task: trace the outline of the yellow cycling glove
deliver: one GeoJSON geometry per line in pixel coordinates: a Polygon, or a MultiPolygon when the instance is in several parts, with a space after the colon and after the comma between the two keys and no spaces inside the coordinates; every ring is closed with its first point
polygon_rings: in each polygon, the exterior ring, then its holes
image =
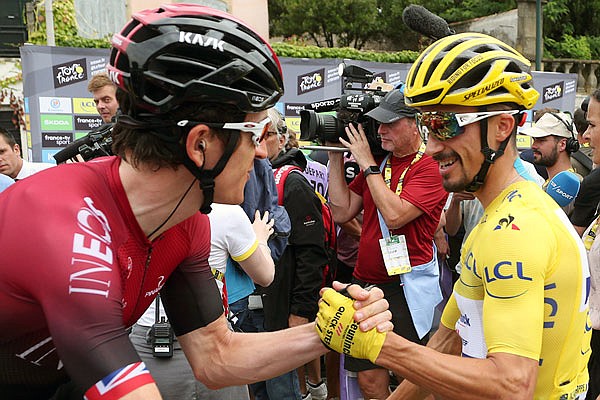
{"type": "Polygon", "coordinates": [[[386,336],[385,332],[378,332],[375,327],[366,332],[361,331],[358,324],[353,318],[355,310],[353,306],[354,299],[343,295],[332,289],[329,289],[323,294],[316,320],[316,327],[318,335],[326,347],[337,352],[349,355],[355,358],[368,359],[374,363],[380,352],[386,336]]]}

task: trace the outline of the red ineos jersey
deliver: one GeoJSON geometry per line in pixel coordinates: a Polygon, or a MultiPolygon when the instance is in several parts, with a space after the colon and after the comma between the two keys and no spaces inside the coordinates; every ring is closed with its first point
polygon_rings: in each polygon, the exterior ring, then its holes
{"type": "Polygon", "coordinates": [[[219,294],[208,265],[210,246],[210,228],[207,216],[198,213],[168,230],[152,242],[148,241],[134,217],[118,174],[120,159],[115,156],[86,163],[62,165],[39,173],[17,183],[0,195],[0,385],[54,385],[66,379],[66,373],[83,391],[113,371],[140,360],[124,329],[136,321],[164,286],[165,305],[176,332],[182,334],[216,320],[223,312],[219,294]],[[175,307],[167,301],[169,297],[177,301],[175,307]]]}

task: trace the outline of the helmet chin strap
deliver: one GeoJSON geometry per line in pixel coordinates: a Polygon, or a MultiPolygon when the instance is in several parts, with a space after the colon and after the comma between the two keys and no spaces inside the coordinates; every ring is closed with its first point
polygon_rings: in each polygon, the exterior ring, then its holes
{"type": "Polygon", "coordinates": [[[183,163],[186,168],[196,177],[199,182],[199,186],[203,193],[203,202],[200,208],[200,212],[204,214],[210,213],[211,209],[211,204],[213,203],[215,183],[214,181],[217,176],[222,172],[234,151],[237,145],[240,135],[240,131],[232,131],[232,133],[228,135],[229,139],[227,143],[223,154],[213,169],[209,170],[205,170],[203,167],[198,167],[189,157],[185,151],[183,163]]]}
{"type": "Polygon", "coordinates": [[[228,135],[228,139],[223,154],[213,169],[209,170],[204,170],[203,166],[199,167],[190,159],[185,149],[178,141],[184,134],[182,131],[179,136],[165,133],[157,128],[173,128],[173,121],[165,121],[150,115],[144,115],[144,120],[139,120],[127,115],[120,115],[118,121],[122,124],[137,129],[143,128],[148,130],[149,133],[163,140],[166,146],[172,149],[175,153],[180,152],[183,157],[183,164],[199,182],[200,189],[202,190],[204,199],[200,209],[202,213],[206,214],[210,213],[214,196],[215,178],[222,172],[234,151],[240,137],[240,131],[233,131],[228,135]]]}
{"type": "Polygon", "coordinates": [[[481,151],[485,157],[480,169],[473,179],[471,183],[464,188],[468,192],[474,192],[480,189],[484,182],[490,166],[500,157],[503,155],[510,139],[510,134],[505,140],[501,142],[499,148],[496,150],[491,149],[488,144],[487,137],[488,127],[487,118],[480,121],[481,151]]]}

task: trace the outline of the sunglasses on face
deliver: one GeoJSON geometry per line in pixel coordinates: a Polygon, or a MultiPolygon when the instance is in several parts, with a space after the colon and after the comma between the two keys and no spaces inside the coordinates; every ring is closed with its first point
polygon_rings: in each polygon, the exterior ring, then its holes
{"type": "Polygon", "coordinates": [[[522,111],[518,110],[502,110],[500,111],[479,112],[467,113],[441,112],[422,112],[416,114],[416,123],[423,140],[427,141],[430,135],[439,141],[443,141],[451,139],[465,132],[465,127],[470,124],[496,115],[505,114],[513,115],[522,111]]]}
{"type": "Polygon", "coordinates": [[[177,123],[178,126],[191,128],[198,125],[205,125],[212,128],[217,128],[229,130],[237,130],[251,133],[253,142],[257,148],[265,138],[271,125],[271,121],[269,117],[266,117],[265,119],[259,122],[247,121],[245,122],[233,123],[203,122],[186,120],[182,120],[177,123]]]}

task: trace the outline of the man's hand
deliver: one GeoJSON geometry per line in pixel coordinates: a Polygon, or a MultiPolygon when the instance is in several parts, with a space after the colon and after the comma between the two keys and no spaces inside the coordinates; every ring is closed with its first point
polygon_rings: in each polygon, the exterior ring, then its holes
{"type": "Polygon", "coordinates": [[[359,123],[356,128],[351,122],[345,129],[346,133],[348,137],[348,141],[347,141],[340,137],[340,142],[350,150],[361,170],[364,170],[370,166],[377,165],[371,151],[370,147],[363,129],[359,123]]]}
{"type": "Polygon", "coordinates": [[[253,224],[252,222],[252,227],[255,233],[257,239],[259,243],[266,244],[270,236],[274,231],[274,219],[269,219],[269,212],[265,211],[262,218],[259,210],[255,210],[255,216],[253,224]]]}
{"type": "Polygon", "coordinates": [[[387,301],[383,299],[383,292],[377,288],[373,288],[370,292],[355,285],[351,285],[345,288],[340,282],[334,282],[335,289],[347,289],[348,297],[331,289],[323,289],[316,321],[317,332],[325,345],[336,352],[347,354],[357,358],[370,359],[373,363],[377,359],[386,336],[387,331],[393,329],[387,301]]]}
{"type": "Polygon", "coordinates": [[[463,191],[460,192],[454,192],[453,194],[452,201],[458,203],[463,200],[471,200],[475,199],[474,193],[463,191]]]}

